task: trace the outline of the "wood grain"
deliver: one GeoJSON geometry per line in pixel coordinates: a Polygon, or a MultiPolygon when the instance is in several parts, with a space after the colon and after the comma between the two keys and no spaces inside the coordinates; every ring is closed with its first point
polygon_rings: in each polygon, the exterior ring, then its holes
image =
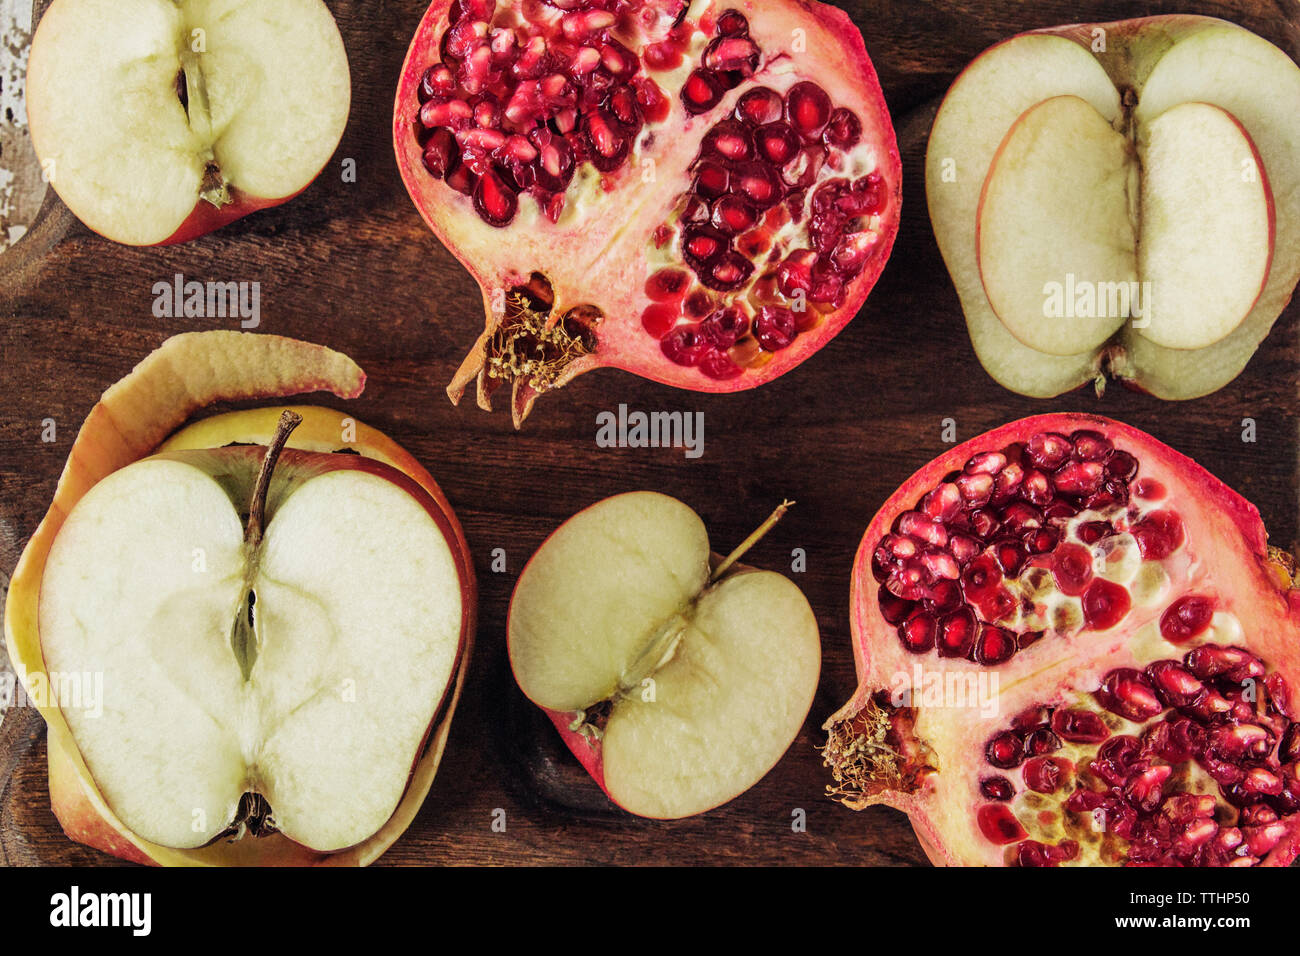
{"type": "MultiPolygon", "coordinates": [[[[859,538],[877,507],[910,473],[940,451],[941,421],[952,417],[962,440],[1017,417],[1052,410],[1097,411],[1139,426],[1195,458],[1259,506],[1278,546],[1297,544],[1297,307],[1293,303],[1242,376],[1215,396],[1174,406],[1115,387],[1100,401],[1088,391],[1045,402],[1015,396],[992,383],[977,363],[928,223],[920,166],[934,104],[963,65],[995,40],[1031,27],[1134,15],[1131,2],[947,0],[845,3],[864,33],[899,129],[905,162],[904,222],[893,259],[861,315],[832,343],[795,372],[753,393],[713,397],[673,390],[617,372],[594,372],[542,401],[521,434],[512,431],[508,413],[450,406],[442,389],[482,326],[477,286],[422,225],[398,178],[388,136],[393,91],[408,40],[423,12],[420,2],[330,2],[347,40],[355,88],[351,121],[335,161],[301,197],[192,244],[162,249],[131,249],[92,236],[52,197],[31,233],[0,259],[0,568],[10,570],[46,508],[76,429],[100,392],[170,334],[220,324],[153,318],[151,287],[172,277],[262,282],[262,331],[319,341],[352,354],[370,375],[367,393],[348,410],[391,435],[430,468],[457,509],[476,559],[482,595],[477,649],[441,772],[417,821],[383,863],[721,863],[920,864],[925,860],[903,816],[879,807],[855,815],[824,798],[819,725],[855,688],[847,616],[849,572],[859,538]],[[633,819],[608,803],[513,684],[505,657],[504,622],[509,595],[523,562],[560,521],[604,496],[643,487],[678,496],[702,513],[717,550],[728,551],[786,496],[799,503],[747,560],[784,570],[794,547],[807,550],[808,571],[795,577],[815,608],[823,636],[824,672],[812,714],[784,761],[754,790],[711,814],[670,824],[633,819]],[[702,459],[686,461],[680,450],[605,450],[594,445],[596,415],[622,402],[638,409],[704,411],[706,450],[702,459]],[[493,574],[489,563],[494,548],[506,549],[508,570],[493,574]],[[356,160],[357,182],[342,182],[339,162],[356,160]],[[47,417],[58,423],[56,444],[39,440],[47,417]],[[1257,422],[1258,442],[1240,440],[1244,418],[1257,422]],[[790,828],[796,808],[807,813],[807,833],[790,828]],[[505,810],[506,832],[491,829],[496,809],[505,810]]],[[[0,863],[111,863],[63,838],[49,810],[40,720],[20,709],[0,726],[0,863]]],[[[1200,12],[1232,18],[1300,57],[1300,7],[1294,2],[1153,3],[1140,12],[1200,12]]]]}

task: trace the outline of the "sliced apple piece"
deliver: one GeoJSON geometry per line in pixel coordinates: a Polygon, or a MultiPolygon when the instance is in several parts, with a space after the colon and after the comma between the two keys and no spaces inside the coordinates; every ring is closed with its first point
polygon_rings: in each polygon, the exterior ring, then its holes
{"type": "Polygon", "coordinates": [[[1143,171],[1140,208],[1142,231],[1138,247],[1138,270],[1145,287],[1151,289],[1150,312],[1134,325],[1145,337],[1170,349],[1199,349],[1223,339],[1242,323],[1265,286],[1273,249],[1273,203],[1266,175],[1249,135],[1231,115],[1212,104],[1192,102],[1173,107],[1142,128],[1139,149],[1143,171]],[[1212,228],[1193,228],[1192,224],[1203,222],[1212,209],[1212,228]]]}
{"type": "Polygon", "coordinates": [[[792,742],[810,709],[818,678],[821,651],[816,621],[802,592],[780,574],[722,566],[711,572],[708,536],[698,516],[679,500],[645,491],[617,496],[590,507],[559,527],[523,571],[511,602],[508,647],[513,670],[523,692],[569,731],[565,739],[615,802],[633,814],[657,818],[679,818],[712,809],[750,788],[772,768],[792,742]]]}
{"type": "Polygon", "coordinates": [[[239,519],[265,450],[254,446],[166,454],[127,466],[96,484],[73,509],[50,550],[40,593],[40,634],[46,665],[51,673],[102,673],[104,699],[94,709],[58,701],[79,750],[110,808],[134,834],[176,849],[203,846],[243,819],[240,805],[250,794],[262,797],[278,831],[309,849],[331,853],[374,835],[394,813],[454,673],[462,644],[462,584],[440,509],[412,480],[381,463],[355,456],[284,452],[269,483],[264,534],[250,539],[239,519]]]}
{"type": "Polygon", "coordinates": [[[994,159],[984,185],[977,217],[977,246],[981,279],[993,310],[1016,338],[1031,348],[1054,355],[1069,355],[1099,347],[1126,321],[1129,312],[1106,307],[1119,296],[1094,296],[1092,309],[1077,310],[1075,301],[1064,294],[1078,280],[1095,289],[1120,287],[1127,293],[1136,279],[1135,242],[1127,190],[1131,169],[1129,144],[1092,105],[1075,95],[1052,97],[1026,111],[1010,128],[994,159]]]}
{"type": "Polygon", "coordinates": [[[57,194],[88,227],[115,241],[141,245],[188,240],[255,210],[279,204],[303,190],[318,174],[340,141],[350,108],[350,78],[343,42],[329,10],[318,0],[54,0],[41,21],[32,42],[26,85],[32,142],[57,194]]]}
{"type": "Polygon", "coordinates": [[[972,62],[953,85],[934,120],[926,155],[926,196],[935,236],[959,296],[977,358],[995,380],[1020,393],[1041,397],[1055,396],[1099,375],[1100,355],[1089,349],[1067,356],[1048,356],[1024,345],[1010,333],[992,310],[981,282],[976,239],[977,212],[986,174],[1008,130],[1026,110],[1055,95],[1075,95],[1087,101],[1110,122],[1120,116],[1120,97],[1108,74],[1087,49],[1064,37],[1033,33],[1000,43],[972,62]]]}

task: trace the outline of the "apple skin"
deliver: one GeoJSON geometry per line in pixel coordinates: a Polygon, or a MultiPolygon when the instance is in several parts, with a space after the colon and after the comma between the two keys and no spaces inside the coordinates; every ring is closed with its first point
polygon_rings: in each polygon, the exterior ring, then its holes
{"type": "MultiPolygon", "coordinates": [[[[173,235],[154,245],[167,246],[188,242],[220,229],[241,218],[263,210],[279,206],[295,198],[307,189],[305,185],[302,190],[281,198],[264,198],[248,196],[235,189],[230,189],[233,201],[219,209],[203,199],[199,200],[190,216],[185,220],[173,235]]],[[[319,177],[323,167],[313,177],[312,181],[319,177]]]]}
{"type": "MultiPolygon", "coordinates": [[[[276,336],[216,331],[184,334],[170,338],[102,396],[79,430],[50,509],[29,541],[14,572],[6,602],[4,626],[8,652],[16,672],[30,692],[32,677],[43,678],[45,669],[36,621],[41,578],[53,539],[77,501],[101,478],[158,450],[219,447],[234,442],[267,442],[283,409],[255,409],[202,420],[168,438],[192,413],[222,400],[275,399],[312,391],[329,391],[342,398],[356,398],[364,390],[365,374],[350,358],[322,346],[276,336]]],[[[36,698],[46,724],[51,807],[70,838],[129,861],[159,865],[366,865],[383,853],[410,825],[430,788],[450,730],[450,717],[463,687],[476,624],[477,592],[468,546],[447,500],[427,471],[391,439],[338,411],[299,407],[303,419],[289,446],[318,453],[339,451],[345,420],[355,429],[354,451],[394,467],[424,489],[443,514],[462,583],[463,622],[461,655],[451,689],[429,729],[400,804],[388,822],[364,843],[334,854],[319,854],[277,835],[185,851],[154,845],[133,835],[115,817],[96,788],[60,711],[36,698]]]]}

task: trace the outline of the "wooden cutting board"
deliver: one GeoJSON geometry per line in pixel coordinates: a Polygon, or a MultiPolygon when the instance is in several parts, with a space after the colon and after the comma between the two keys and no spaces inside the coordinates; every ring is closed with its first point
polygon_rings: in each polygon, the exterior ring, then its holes
{"type": "MultiPolygon", "coordinates": [[[[913,470],[941,451],[941,420],[952,417],[962,440],[1019,416],[1054,410],[1094,411],[1123,419],[1191,455],[1259,506],[1278,546],[1297,545],[1297,305],[1292,304],[1240,379],[1209,398],[1173,405],[1115,387],[1099,400],[1089,390],[1046,402],[1019,397],[993,384],[976,361],[926,216],[921,164],[935,102],[965,63],[1000,38],[1031,28],[1132,15],[1132,3],[1053,0],[1015,3],[941,0],[844,3],[863,31],[899,130],[905,165],[904,221],[893,259],[863,312],[836,340],[796,371],[753,393],[713,397],[673,390],[614,371],[593,373],[541,401],[521,434],[512,430],[508,413],[450,406],[443,389],[483,323],[477,286],[423,225],[399,181],[388,136],[393,90],[422,2],[331,1],[348,46],[354,94],[351,122],[335,160],[301,198],[190,244],[164,249],[128,249],[90,234],[51,196],[29,235],[0,258],[0,569],[9,573],[47,506],[77,427],[101,392],[172,333],[234,324],[153,318],[151,286],[178,273],[204,280],[262,282],[262,331],[314,340],[351,353],[369,373],[369,388],[348,411],[389,433],[429,467],[457,509],[475,556],[482,596],[477,648],[440,774],[415,824],[384,858],[383,863],[716,863],[921,864],[925,860],[904,817],[883,807],[854,814],[825,798],[819,725],[855,689],[847,614],[849,573],[858,541],[878,506],[913,470]],[[794,575],[817,611],[825,650],[822,683],[805,728],[781,764],[752,791],[713,813],[676,823],[633,819],[610,805],[511,681],[503,638],[508,599],[523,562],[559,522],[605,495],[652,488],[684,499],[705,517],[716,550],[728,551],[787,496],[799,504],[748,558],[757,565],[788,570],[793,548],[806,549],[807,571],[794,575]],[[623,402],[635,409],[705,412],[705,455],[689,462],[679,450],[605,450],[595,446],[596,415],[623,402]],[[340,162],[355,159],[356,183],[342,181],[340,162]],[[45,419],[56,421],[57,443],[41,443],[45,419]],[[1255,421],[1258,441],[1242,443],[1242,421],[1255,421]],[[497,547],[508,555],[505,573],[489,567],[497,547]],[[790,825],[799,809],[807,815],[804,833],[790,825]]],[[[0,861],[10,864],[108,863],[110,858],[67,841],[49,810],[42,725],[33,711],[14,710],[0,727],[0,861]]],[[[1200,12],[1234,19],[1300,58],[1300,8],[1293,0],[1207,3],[1149,1],[1145,13],[1200,12]]]]}

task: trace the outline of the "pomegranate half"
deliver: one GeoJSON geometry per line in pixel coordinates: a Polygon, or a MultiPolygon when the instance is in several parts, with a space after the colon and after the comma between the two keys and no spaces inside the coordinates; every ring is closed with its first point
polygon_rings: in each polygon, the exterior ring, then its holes
{"type": "Polygon", "coordinates": [[[826,343],[856,314],[883,269],[898,229],[902,166],[885,102],[859,32],[842,10],[806,0],[434,0],[418,28],[402,71],[395,104],[394,139],[400,173],[424,220],[475,277],[483,290],[487,327],[447,389],[454,402],[475,381],[479,406],[488,409],[496,389],[509,384],[515,425],[522,423],[538,396],[598,367],[617,367],[666,384],[699,391],[730,392],[758,386],[790,370],[826,343]]]}
{"type": "Polygon", "coordinates": [[[854,809],[882,802],[907,813],[927,854],[936,863],[970,865],[1288,865],[1300,851],[1300,601],[1290,556],[1270,547],[1257,510],[1200,466],[1136,429],[1093,415],[1051,414],[1015,422],[952,449],[918,472],[886,502],[865,533],[852,578],[852,626],[859,687],[851,700],[827,722],[826,762],[836,779],[829,792],[854,809]]]}

